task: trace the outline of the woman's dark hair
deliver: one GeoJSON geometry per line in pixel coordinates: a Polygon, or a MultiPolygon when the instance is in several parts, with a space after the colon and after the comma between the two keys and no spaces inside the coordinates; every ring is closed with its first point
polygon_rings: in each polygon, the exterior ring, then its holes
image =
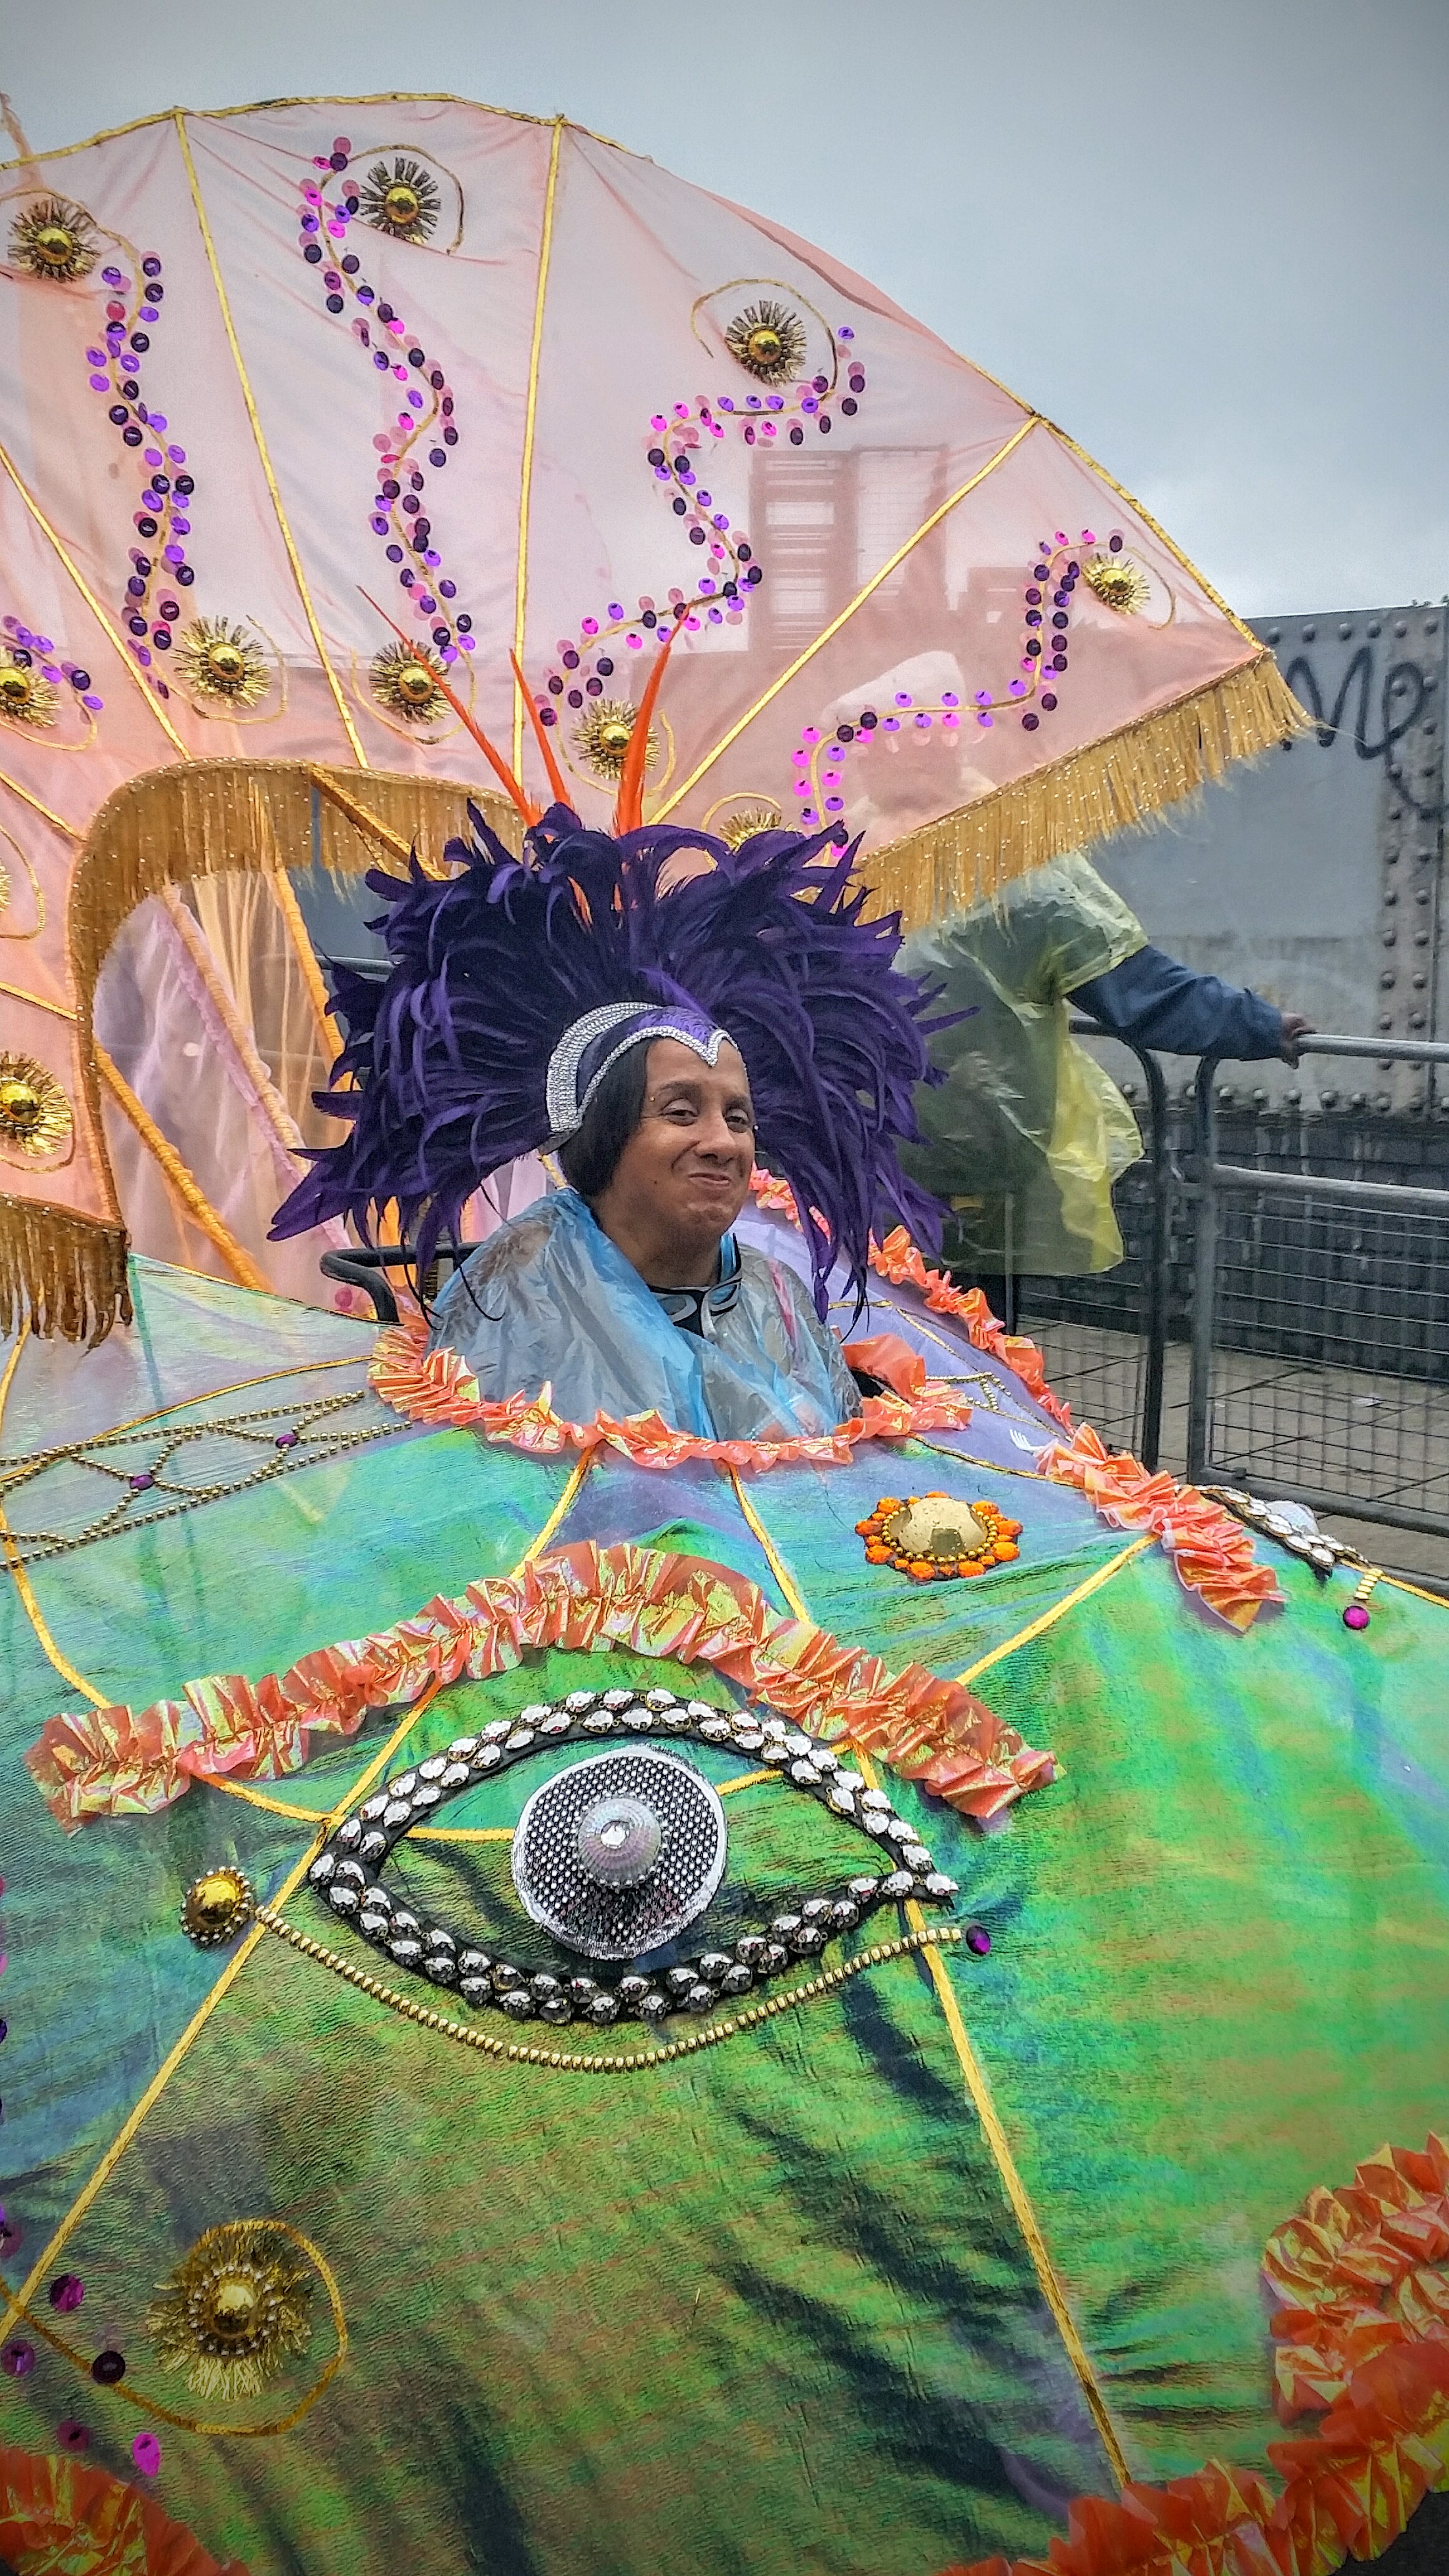
{"type": "Polygon", "coordinates": [[[558,1160],[567,1183],[590,1203],[609,1186],[625,1147],[641,1123],[646,1090],[650,1040],[642,1040],[631,1047],[608,1069],[590,1103],[581,1126],[558,1150],[558,1160]]]}

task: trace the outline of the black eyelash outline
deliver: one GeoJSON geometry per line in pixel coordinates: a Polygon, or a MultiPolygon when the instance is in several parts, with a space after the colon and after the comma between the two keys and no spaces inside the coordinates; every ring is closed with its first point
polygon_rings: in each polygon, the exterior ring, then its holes
{"type": "Polygon", "coordinates": [[[656,2026],[676,2011],[703,2013],[820,1952],[880,1905],[910,1899],[946,1906],[957,1892],[957,1883],[936,1869],[917,1831],[828,1748],[772,1712],[678,1699],[671,1691],[616,1688],[602,1692],[574,1691],[558,1702],[539,1703],[464,1736],[387,1783],[334,1831],[308,1872],[308,1881],[326,1902],[405,1973],[456,1993],[473,2009],[496,2009],[517,2023],[537,2017],[556,2027],[578,2019],[602,2028],[629,2016],[656,2026]],[[662,1736],[714,1746],[778,1764],[781,1780],[869,1838],[922,1854],[922,1859],[875,1876],[858,1875],[834,1895],[814,1895],[772,1917],[768,1931],[739,1935],[732,1954],[710,1949],[655,1976],[628,1969],[612,1984],[583,1973],[528,1972],[400,1905],[363,1861],[380,1870],[414,1825],[486,1778],[498,1777],[543,1747],[662,1736]]]}

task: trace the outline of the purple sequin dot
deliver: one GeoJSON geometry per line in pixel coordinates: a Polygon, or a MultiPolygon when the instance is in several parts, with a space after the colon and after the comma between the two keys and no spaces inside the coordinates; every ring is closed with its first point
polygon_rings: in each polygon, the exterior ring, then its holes
{"type": "Polygon", "coordinates": [[[294,1428],[277,1435],[274,1444],[279,1451],[288,1451],[299,1444],[301,1436],[294,1428]]]}
{"type": "Polygon", "coordinates": [[[52,2308],[62,2314],[72,2313],[80,2308],[84,2297],[84,2288],[81,2278],[74,2273],[64,2272],[56,2277],[49,2286],[48,2297],[52,2308]]]}
{"type": "Polygon", "coordinates": [[[139,1494],[150,1490],[155,1486],[156,1480],[154,1473],[146,1471],[135,1474],[128,1478],[128,1484],[131,1491],[139,1494]]]}
{"type": "Polygon", "coordinates": [[[107,2386],[115,2385],[125,2376],[126,2362],[121,2352],[113,2348],[107,2348],[97,2355],[91,2366],[91,2376],[98,2385],[107,2386]]]}
{"type": "Polygon", "coordinates": [[[982,1925],[974,1924],[967,1927],[964,1936],[965,1944],[970,1951],[977,1956],[984,1956],[990,1952],[992,1945],[990,1932],[982,1925]]]}
{"type": "Polygon", "coordinates": [[[35,2367],[36,2355],[34,2347],[23,2338],[13,2338],[0,2349],[0,2367],[6,2374],[18,2378],[26,2375],[35,2367]]]}
{"type": "Polygon", "coordinates": [[[1352,1631],[1362,1631],[1370,1626],[1370,1614],[1366,1606],[1357,1602],[1351,1602],[1342,1614],[1343,1624],[1352,1631]]]}

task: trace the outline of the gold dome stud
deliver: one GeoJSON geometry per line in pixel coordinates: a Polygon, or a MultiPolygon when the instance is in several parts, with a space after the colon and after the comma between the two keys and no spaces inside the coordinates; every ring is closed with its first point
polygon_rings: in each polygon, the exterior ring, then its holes
{"type": "Polygon", "coordinates": [[[312,2333],[308,2313],[314,2280],[264,2222],[227,2222],[207,2230],[163,2284],[147,2312],[146,2326],[163,2367],[185,2371],[188,2387],[206,2397],[227,2399],[255,2395],[291,2355],[303,2351],[312,2333]]]}
{"type": "Polygon", "coordinates": [[[383,648],[373,659],[370,668],[371,685],[380,703],[411,726],[433,722],[445,712],[447,702],[439,685],[441,665],[432,653],[400,643],[383,648]]]}
{"type": "Polygon", "coordinates": [[[24,1054],[0,1052],[0,1150],[9,1160],[44,1161],[69,1146],[74,1125],[70,1105],[60,1084],[38,1061],[24,1054]]]}
{"type": "Polygon", "coordinates": [[[380,160],[370,169],[360,191],[359,210],[363,220],[376,229],[415,246],[426,242],[436,227],[443,202],[437,185],[423,163],[403,154],[389,162],[380,160]]]}
{"type": "Polygon", "coordinates": [[[252,1917],[256,1907],[253,1887],[243,1871],[229,1864],[206,1872],[191,1884],[182,1903],[180,1919],[182,1928],[198,1948],[221,1946],[230,1941],[252,1917]]]}
{"type": "Polygon", "coordinates": [[[189,624],[178,639],[172,662],[183,682],[197,698],[251,708],[267,694],[270,683],[263,646],[245,628],[222,619],[198,618],[189,624]]]}
{"type": "Polygon", "coordinates": [[[0,648],[0,717],[12,724],[34,730],[47,730],[54,726],[60,691],[30,664],[28,657],[23,660],[8,648],[0,648]]]}
{"type": "MultiPolygon", "coordinates": [[[[629,700],[601,698],[585,710],[573,732],[573,746],[586,767],[600,780],[614,784],[621,778],[636,722],[637,710],[629,700]]],[[[656,764],[659,747],[656,731],[651,725],[646,753],[646,770],[656,764]]]]}
{"type": "Polygon", "coordinates": [[[1151,596],[1151,584],[1139,565],[1119,555],[1097,554],[1084,559],[1082,567],[1083,579],[1101,603],[1119,615],[1139,614],[1146,606],[1151,596]]]}
{"type": "Polygon", "coordinates": [[[773,299],[763,299],[734,316],[724,328],[725,343],[735,360],[759,381],[773,386],[789,382],[799,375],[805,363],[807,348],[806,328],[798,315],[773,299]]]}
{"type": "Polygon", "coordinates": [[[98,259],[93,220],[85,208],[57,196],[34,201],[21,212],[11,229],[10,258],[33,276],[53,282],[70,282],[88,274],[98,259]]]}

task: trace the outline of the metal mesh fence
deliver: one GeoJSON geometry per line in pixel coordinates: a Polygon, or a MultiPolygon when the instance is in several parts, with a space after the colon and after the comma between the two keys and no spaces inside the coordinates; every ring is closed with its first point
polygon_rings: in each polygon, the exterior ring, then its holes
{"type": "MultiPolygon", "coordinates": [[[[1184,1474],[1303,1498],[1383,1556],[1434,1581],[1449,1580],[1449,1211],[1449,1120],[1429,1093],[1422,1110],[1387,1115],[1351,1088],[1361,1069],[1348,1066],[1340,1108],[1253,1104],[1207,1068],[1200,1114],[1144,1079],[1134,1086],[1145,1157],[1117,1186],[1125,1259],[1103,1275],[1018,1281],[1017,1326],[1042,1344],[1052,1384],[1107,1441],[1184,1474]]],[[[1315,1047],[1341,1054],[1358,1041],[1318,1040],[1315,1047]]],[[[1420,1051],[1432,1086],[1436,1050],[1420,1051]]]]}

